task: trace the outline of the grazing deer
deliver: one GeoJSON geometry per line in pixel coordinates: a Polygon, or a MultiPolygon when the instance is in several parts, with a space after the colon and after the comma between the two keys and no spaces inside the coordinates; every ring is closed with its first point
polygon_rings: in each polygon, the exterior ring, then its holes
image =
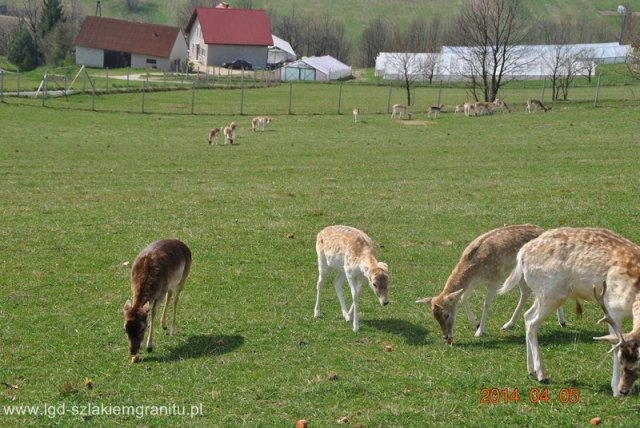
{"type": "Polygon", "coordinates": [[[392,108],[391,120],[392,119],[396,117],[396,114],[400,120],[401,118],[402,120],[402,116],[405,115],[410,119],[412,118],[412,113],[409,112],[407,107],[403,105],[399,104],[394,104],[392,108]]]}
{"type": "Polygon", "coordinates": [[[616,382],[620,394],[624,395],[628,395],[634,383],[640,376],[640,299],[636,298],[632,305],[633,327],[632,331],[626,335],[622,333],[617,323],[610,314],[604,301],[607,285],[605,280],[601,294],[598,294],[594,285],[594,295],[596,300],[603,310],[605,316],[599,322],[607,321],[614,333],[606,336],[598,337],[594,337],[594,339],[608,341],[614,346],[610,352],[615,352],[618,360],[621,365],[621,372],[618,372],[618,380],[612,379],[612,383],[616,382]]]}
{"type": "Polygon", "coordinates": [[[252,131],[265,131],[267,125],[271,123],[272,119],[270,116],[260,116],[253,118],[251,122],[251,127],[252,131]]]}
{"type": "Polygon", "coordinates": [[[231,122],[230,125],[225,127],[223,131],[225,138],[225,145],[228,143],[233,144],[235,139],[235,131],[237,126],[235,122],[231,122]]]}
{"type": "MultiPolygon", "coordinates": [[[[523,246],[518,253],[516,266],[498,293],[503,294],[511,289],[523,277],[535,296],[534,303],[524,316],[526,333],[527,365],[529,373],[535,375],[539,382],[548,382],[541,360],[537,333],[541,324],[550,313],[561,306],[567,298],[574,297],[579,299],[594,300],[593,285],[606,281],[608,289],[602,300],[614,325],[622,325],[623,318],[631,316],[640,297],[640,247],[609,230],[596,228],[570,228],[566,227],[547,231],[523,246]]],[[[614,353],[611,386],[614,397],[627,392],[619,388],[619,378],[620,368],[619,353],[614,353]]],[[[610,323],[609,332],[615,334],[615,328],[610,323]]],[[[640,323],[640,317],[634,317],[634,324],[640,323]]]]}
{"type": "Polygon", "coordinates": [[[493,111],[497,110],[501,110],[503,113],[506,112],[510,113],[511,111],[506,102],[496,98],[491,104],[490,107],[493,111]]]}
{"type": "Polygon", "coordinates": [[[209,133],[208,142],[209,145],[216,145],[216,141],[217,137],[221,130],[220,128],[216,127],[215,127],[211,129],[209,133]]]}
{"type": "Polygon", "coordinates": [[[444,106],[444,104],[440,104],[442,105],[434,106],[430,106],[427,113],[428,117],[431,118],[433,114],[434,119],[435,118],[437,118],[438,114],[443,110],[444,106]]]}
{"type": "Polygon", "coordinates": [[[353,118],[353,122],[356,123],[358,122],[358,120],[360,113],[360,109],[358,108],[353,108],[352,113],[353,118]]]}
{"type": "Polygon", "coordinates": [[[475,102],[465,102],[463,106],[464,110],[464,113],[466,117],[475,116],[477,115],[477,112],[475,102]]]}
{"type": "MultiPolygon", "coordinates": [[[[450,345],[453,341],[453,330],[459,303],[463,302],[469,320],[477,329],[475,337],[483,336],[489,308],[502,282],[514,268],[518,251],[527,242],[539,236],[544,230],[538,226],[530,224],[507,226],[492,230],[480,236],[471,242],[463,252],[462,256],[450,275],[442,291],[438,296],[424,298],[415,302],[430,305],[433,314],[440,326],[443,334],[443,339],[450,345]],[[468,302],[469,295],[479,285],[487,285],[488,289],[479,323],[468,302]]],[[[519,302],[511,318],[501,329],[508,329],[513,327],[523,308],[530,293],[529,289],[521,283],[521,293],[519,302]]],[[[561,307],[558,314],[561,325],[565,324],[561,307]]]]}
{"type": "Polygon", "coordinates": [[[475,102],[475,109],[476,115],[489,115],[493,114],[492,106],[492,102],[475,102]]]}
{"type": "Polygon", "coordinates": [[[149,353],[153,348],[154,321],[157,308],[161,300],[165,298],[161,321],[163,329],[167,330],[167,309],[173,295],[174,298],[173,309],[173,317],[170,332],[172,336],[176,334],[176,317],[179,295],[183,288],[190,270],[192,259],[190,250],[183,242],[173,239],[157,241],[149,245],[140,252],[133,263],[131,273],[131,287],[134,301],[127,300],[124,307],[124,327],[128,337],[130,355],[132,356],[132,362],[137,362],[140,348],[148,325],[149,329],[146,347],[149,353]],[[149,310],[151,313],[151,323],[147,322],[149,310]]]}
{"type": "Polygon", "coordinates": [[[545,112],[549,111],[548,110],[543,104],[540,100],[534,99],[528,99],[526,103],[526,112],[531,113],[532,113],[539,109],[543,110],[545,112]]]}
{"type": "Polygon", "coordinates": [[[459,113],[464,113],[465,109],[465,105],[463,104],[458,104],[460,105],[456,105],[454,111],[454,115],[458,114],[459,113]]]}
{"type": "Polygon", "coordinates": [[[387,264],[377,261],[374,244],[371,238],[363,232],[355,228],[341,225],[327,226],[318,233],[316,242],[319,276],[317,283],[317,296],[314,315],[317,319],[320,315],[320,297],[322,287],[329,272],[334,269],[337,273],[334,284],[340,304],[343,316],[347,322],[352,321],[354,333],[359,330],[358,300],[364,281],[368,281],[369,285],[376,295],[381,305],[389,304],[388,293],[389,274],[387,264]],[[352,305],[347,312],[342,289],[345,280],[348,282],[352,296],[352,305]]]}

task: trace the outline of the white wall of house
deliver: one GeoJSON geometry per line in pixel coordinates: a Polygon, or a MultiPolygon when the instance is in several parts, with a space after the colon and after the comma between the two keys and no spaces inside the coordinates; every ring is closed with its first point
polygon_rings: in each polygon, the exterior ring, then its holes
{"type": "Polygon", "coordinates": [[[209,45],[207,51],[207,65],[214,66],[219,66],[223,64],[221,63],[234,61],[240,59],[250,62],[254,68],[266,68],[267,60],[267,46],[224,45],[209,45]]]}
{"type": "Polygon", "coordinates": [[[188,43],[188,52],[189,58],[193,63],[203,65],[203,66],[207,65],[207,47],[204,40],[200,23],[198,18],[196,18],[192,26],[191,31],[189,34],[188,43]]]}
{"type": "Polygon", "coordinates": [[[101,49],[89,48],[78,46],[76,48],[76,65],[84,65],[88,67],[100,68],[104,68],[104,51],[101,49]]]}

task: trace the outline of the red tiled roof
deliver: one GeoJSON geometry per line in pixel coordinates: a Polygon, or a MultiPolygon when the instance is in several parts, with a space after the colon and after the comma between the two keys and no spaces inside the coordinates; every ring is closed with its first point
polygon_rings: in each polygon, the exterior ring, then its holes
{"type": "Polygon", "coordinates": [[[92,16],[86,16],[76,40],[76,46],[140,54],[161,57],[169,57],[177,38],[180,34],[180,27],[143,23],[92,16]]]}
{"type": "Polygon", "coordinates": [[[197,17],[200,23],[205,44],[245,45],[262,46],[269,46],[273,44],[269,22],[266,11],[258,9],[231,9],[199,7],[194,10],[185,30],[189,32],[197,17]]]}

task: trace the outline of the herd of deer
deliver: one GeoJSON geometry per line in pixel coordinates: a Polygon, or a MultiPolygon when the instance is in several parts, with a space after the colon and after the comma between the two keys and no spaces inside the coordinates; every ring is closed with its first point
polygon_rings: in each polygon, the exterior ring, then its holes
{"type": "MultiPolygon", "coordinates": [[[[456,105],[454,108],[454,114],[463,113],[468,117],[474,116],[489,115],[497,111],[510,112],[512,111],[505,102],[499,99],[492,102],[467,102],[463,104],[456,105]]],[[[404,117],[411,119],[413,115],[409,110],[407,106],[400,104],[393,104],[391,118],[397,118],[401,119],[404,117]]],[[[526,102],[525,112],[529,113],[533,113],[538,110],[549,111],[540,100],[530,99],[526,102]]],[[[437,118],[438,114],[444,110],[444,104],[431,106],[427,109],[426,113],[429,118],[437,118]]],[[[355,107],[353,111],[354,122],[357,122],[357,118],[361,112],[355,107]]]]}
{"type": "MultiPolygon", "coordinates": [[[[209,146],[216,145],[217,137],[222,130],[225,140],[225,145],[229,144],[233,145],[236,135],[237,124],[235,122],[231,122],[230,124],[222,129],[218,127],[211,128],[208,137],[208,142],[209,146]]],[[[251,131],[266,131],[266,126],[272,122],[272,118],[269,116],[259,116],[252,119],[251,124],[251,131]]]]}
{"type": "MultiPolygon", "coordinates": [[[[545,231],[536,225],[525,224],[501,227],[485,233],[469,243],[438,296],[422,298],[416,302],[429,305],[447,343],[451,345],[458,306],[462,301],[470,322],[477,326],[476,336],[483,336],[489,308],[496,294],[504,294],[519,284],[520,298],[512,317],[502,328],[508,329],[514,326],[529,296],[534,295],[533,305],[524,314],[525,336],[528,372],[541,382],[549,382],[541,362],[537,330],[550,313],[556,311],[561,325],[565,325],[562,306],[567,299],[596,301],[603,310],[610,334],[593,339],[611,342],[613,346],[613,369],[611,385],[614,396],[628,395],[634,382],[640,375],[640,247],[609,230],[598,228],[579,228],[563,227],[545,231]],[[479,324],[467,300],[471,293],[480,284],[488,287],[479,324]],[[626,334],[621,331],[623,319],[633,318],[633,330],[626,334]]],[[[125,325],[132,362],[138,362],[140,349],[148,324],[147,351],[153,349],[153,323],[158,305],[163,298],[162,328],[167,330],[167,309],[173,296],[173,315],[170,334],[176,334],[176,315],[178,300],[190,270],[192,257],[189,248],[180,240],[162,240],[153,243],[141,251],[132,265],[131,276],[132,301],[127,301],[124,307],[125,325]]],[[[364,232],[349,226],[333,225],[318,232],[315,245],[319,271],[314,317],[320,317],[320,299],[322,287],[330,272],[336,271],[334,284],[344,319],[352,323],[353,332],[359,331],[358,300],[365,281],[373,291],[381,305],[388,305],[389,267],[377,259],[374,242],[364,232]],[[351,291],[352,303],[348,311],[342,291],[345,280],[351,291]]]]}

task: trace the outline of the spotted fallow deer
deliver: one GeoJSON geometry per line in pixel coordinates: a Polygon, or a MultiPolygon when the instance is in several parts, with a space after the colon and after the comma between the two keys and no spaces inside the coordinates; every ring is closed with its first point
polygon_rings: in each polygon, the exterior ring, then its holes
{"type": "Polygon", "coordinates": [[[355,228],[342,225],[333,225],[325,228],[318,233],[316,242],[319,276],[317,283],[317,296],[314,314],[316,318],[320,317],[320,300],[321,290],[329,272],[333,270],[338,272],[334,283],[344,319],[348,322],[352,322],[354,333],[359,330],[358,300],[364,281],[367,281],[369,285],[376,295],[381,305],[389,304],[388,294],[389,274],[387,264],[377,260],[374,244],[371,238],[363,232],[355,228]],[[352,297],[352,304],[348,312],[347,310],[342,290],[345,280],[349,283],[352,297]]]}
{"type": "Polygon", "coordinates": [[[148,324],[149,328],[146,346],[148,353],[153,349],[154,320],[157,308],[161,300],[165,298],[161,322],[163,329],[167,330],[167,309],[172,297],[174,298],[173,307],[173,315],[170,333],[173,337],[176,333],[176,317],[179,295],[183,288],[190,270],[192,259],[190,249],[183,242],[173,239],[154,241],[140,252],[133,263],[131,273],[131,287],[134,301],[127,300],[124,307],[124,328],[128,337],[130,355],[134,363],[138,361],[139,352],[148,324]],[[151,321],[148,323],[148,314],[151,310],[151,321]]]}
{"type": "MultiPolygon", "coordinates": [[[[424,298],[415,302],[429,305],[436,320],[440,326],[443,334],[442,338],[450,344],[453,342],[453,329],[455,324],[459,303],[463,303],[470,323],[477,328],[475,337],[481,337],[484,333],[489,308],[497,292],[499,287],[515,266],[517,253],[524,244],[540,235],[544,230],[538,226],[529,224],[507,226],[495,229],[481,235],[471,242],[463,252],[462,256],[450,275],[441,293],[437,296],[424,298]],[[472,292],[479,285],[484,285],[488,287],[479,324],[469,304],[468,299],[472,292]]],[[[520,284],[520,299],[510,320],[503,325],[502,329],[508,329],[514,326],[531,292],[524,284],[520,284]]],[[[561,325],[565,324],[563,313],[561,307],[558,312],[558,318],[561,325]]]]}
{"type": "Polygon", "coordinates": [[[409,109],[405,106],[400,104],[395,104],[392,106],[392,110],[391,119],[397,117],[402,120],[403,115],[405,115],[410,119],[412,119],[412,113],[407,110],[409,109]]]}
{"type": "Polygon", "coordinates": [[[232,145],[234,144],[236,128],[237,126],[235,122],[231,122],[230,125],[226,126],[223,130],[223,132],[225,139],[225,144],[226,146],[227,142],[232,145]]]}
{"type": "Polygon", "coordinates": [[[434,119],[437,118],[438,114],[445,108],[444,104],[440,104],[442,105],[432,106],[430,106],[427,112],[427,114],[429,118],[433,117],[434,119]]]}
{"type": "MultiPolygon", "coordinates": [[[[610,336],[602,339],[607,340],[617,333],[613,325],[620,326],[624,318],[632,315],[635,309],[634,328],[640,324],[640,310],[637,305],[640,298],[640,247],[609,230],[597,228],[570,228],[566,227],[547,231],[523,246],[518,253],[516,267],[498,292],[505,293],[517,284],[523,276],[535,297],[534,303],[524,316],[526,335],[527,363],[528,371],[543,383],[548,381],[541,359],[537,333],[541,324],[550,313],[561,306],[566,299],[572,297],[580,299],[595,300],[593,285],[607,282],[607,292],[603,295],[602,302],[611,321],[609,328],[610,336]]],[[[611,385],[614,397],[627,393],[629,389],[620,389],[620,352],[614,352],[611,385]]],[[[637,370],[637,359],[634,363],[637,370]]]]}

